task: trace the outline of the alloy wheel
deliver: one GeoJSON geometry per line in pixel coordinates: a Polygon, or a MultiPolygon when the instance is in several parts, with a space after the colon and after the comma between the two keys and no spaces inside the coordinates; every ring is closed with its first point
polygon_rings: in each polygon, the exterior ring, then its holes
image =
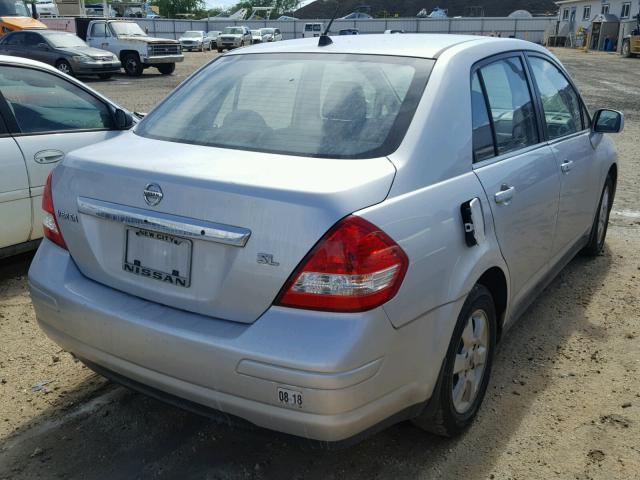
{"type": "Polygon", "coordinates": [[[62,72],[66,74],[70,74],[71,72],[71,70],[68,64],[64,62],[62,62],[57,65],[57,69],[62,72]]]}
{"type": "Polygon", "coordinates": [[[477,396],[484,377],[487,356],[489,345],[489,331],[488,318],[485,311],[478,309],[471,314],[462,333],[454,363],[452,385],[452,398],[455,410],[461,414],[465,414],[472,406],[477,396]]]}

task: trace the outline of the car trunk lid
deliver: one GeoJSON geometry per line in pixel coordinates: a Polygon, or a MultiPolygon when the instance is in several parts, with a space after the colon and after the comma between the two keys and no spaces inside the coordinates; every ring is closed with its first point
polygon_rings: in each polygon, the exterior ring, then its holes
{"type": "Polygon", "coordinates": [[[60,226],[71,255],[84,275],[96,281],[139,297],[177,308],[219,318],[247,323],[255,321],[270,305],[296,266],[329,228],[344,216],[386,199],[396,171],[386,158],[366,160],[339,160],[294,157],[182,144],[148,139],[130,133],[69,155],[54,176],[53,198],[60,226]]]}

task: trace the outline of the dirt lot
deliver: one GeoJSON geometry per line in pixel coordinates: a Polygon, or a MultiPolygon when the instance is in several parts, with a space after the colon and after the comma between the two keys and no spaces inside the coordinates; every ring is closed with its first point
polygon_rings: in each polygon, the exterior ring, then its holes
{"type": "MultiPolygon", "coordinates": [[[[321,451],[297,440],[256,428],[205,419],[165,405],[102,380],[58,348],[38,330],[25,281],[31,256],[22,256],[0,264],[0,479],[48,478],[126,479],[133,478],[229,479],[242,478],[406,478],[533,479],[563,478],[580,479],[640,479],[640,204],[640,97],[637,86],[640,75],[640,61],[611,55],[557,50],[591,106],[608,106],[626,112],[626,131],[615,138],[620,154],[620,182],[605,254],[595,259],[576,258],[547,289],[500,345],[488,394],[477,422],[462,438],[450,441],[428,435],[404,422],[350,449],[334,452],[321,451]]],[[[151,70],[140,79],[119,78],[106,82],[91,81],[91,85],[132,110],[146,111],[212,54],[190,54],[172,77],[162,77],[151,70]]]]}

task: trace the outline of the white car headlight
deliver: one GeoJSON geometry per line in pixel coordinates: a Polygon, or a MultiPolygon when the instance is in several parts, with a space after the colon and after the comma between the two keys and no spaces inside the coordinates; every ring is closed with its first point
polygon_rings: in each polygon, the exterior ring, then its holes
{"type": "Polygon", "coordinates": [[[90,63],[94,61],[91,57],[82,55],[80,56],[74,56],[73,58],[76,62],[83,63],[90,63]]]}

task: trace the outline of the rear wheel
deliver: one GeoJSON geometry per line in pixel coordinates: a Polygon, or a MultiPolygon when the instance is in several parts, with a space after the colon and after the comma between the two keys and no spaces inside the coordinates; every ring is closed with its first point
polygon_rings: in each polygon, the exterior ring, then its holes
{"type": "Polygon", "coordinates": [[[494,302],[491,294],[487,288],[482,285],[475,285],[467,298],[457,321],[436,388],[431,399],[432,407],[413,420],[416,425],[435,434],[446,436],[455,436],[463,432],[473,421],[484,398],[489,380],[496,340],[497,324],[494,302]]]}
{"type": "Polygon", "coordinates": [[[588,245],[583,249],[583,253],[589,256],[597,256],[603,251],[605,243],[611,209],[613,202],[614,183],[610,175],[608,176],[604,186],[592,228],[588,245]]]}
{"type": "Polygon", "coordinates": [[[157,67],[160,73],[164,75],[168,75],[173,73],[175,70],[175,63],[167,63],[165,64],[159,64],[157,67]]]}
{"type": "Polygon", "coordinates": [[[628,58],[632,56],[630,44],[630,41],[631,40],[627,39],[623,41],[622,48],[622,56],[628,58]]]}
{"type": "Polygon", "coordinates": [[[217,49],[218,53],[222,53],[223,51],[223,49],[219,48],[217,49]]]}
{"type": "Polygon", "coordinates": [[[143,72],[143,66],[137,53],[128,53],[123,56],[123,64],[125,72],[128,76],[141,76],[143,72]]]}
{"type": "Polygon", "coordinates": [[[63,73],[70,75],[73,75],[73,72],[71,66],[68,61],[61,59],[56,62],[56,68],[63,73]]]}

